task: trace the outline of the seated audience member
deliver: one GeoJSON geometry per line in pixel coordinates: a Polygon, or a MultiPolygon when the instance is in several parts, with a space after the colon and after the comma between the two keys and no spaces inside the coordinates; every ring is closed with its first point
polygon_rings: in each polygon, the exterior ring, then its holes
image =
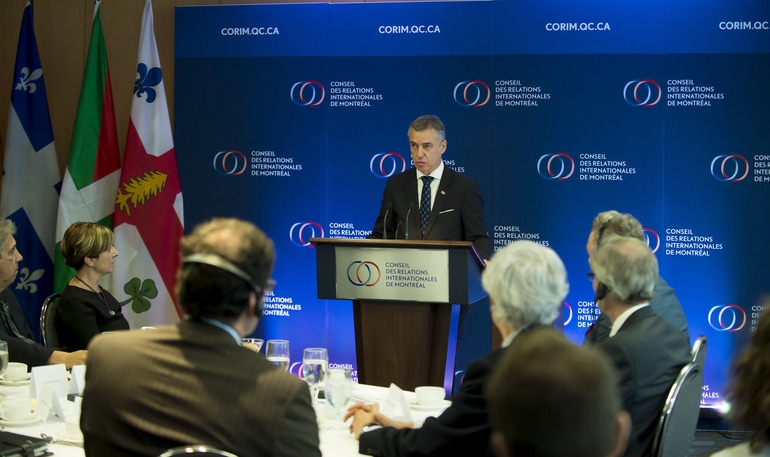
{"type": "Polygon", "coordinates": [[[264,294],[272,288],[271,276],[275,255],[272,241],[253,224],[241,220],[216,218],[199,225],[181,241],[182,258],[176,287],[177,297],[186,317],[179,324],[157,327],[150,332],[131,331],[97,335],[91,340],[80,422],[86,455],[96,457],[156,456],[170,448],[191,444],[208,444],[241,456],[320,456],[318,428],[307,383],[274,365],[259,354],[241,345],[242,338],[254,331],[262,314],[264,294]]]}
{"type": "Polygon", "coordinates": [[[683,333],[652,311],[648,303],[653,296],[658,272],[657,259],[645,242],[637,238],[610,235],[602,239],[600,246],[591,255],[589,262],[595,275],[593,283],[597,303],[612,324],[608,338],[595,347],[608,354],[618,372],[623,409],[630,413],[632,421],[632,429],[627,450],[624,455],[632,457],[651,455],[655,429],[668,393],[682,366],[691,360],[689,341],[683,333]]]}
{"type": "Polygon", "coordinates": [[[75,222],[64,232],[60,247],[61,253],[67,265],[75,270],[75,274],[64,289],[58,303],[56,325],[56,329],[61,345],[68,350],[85,349],[93,336],[104,331],[129,330],[129,325],[121,310],[121,306],[113,296],[99,285],[100,278],[113,271],[114,259],[119,254],[113,245],[114,237],[112,231],[106,227],[92,222],[75,222]]]}
{"type": "MultiPolygon", "coordinates": [[[[603,237],[612,234],[633,237],[645,241],[645,237],[641,223],[633,216],[629,214],[622,214],[613,210],[598,213],[593,220],[586,247],[587,252],[589,256],[600,244],[603,237]]],[[[683,332],[689,340],[688,325],[682,307],[674,291],[663,278],[658,275],[655,284],[655,294],[649,303],[650,308],[657,314],[683,332]]],[[[602,313],[586,334],[585,341],[592,343],[598,343],[605,340],[608,336],[611,325],[606,315],[602,313]]]]}
{"type": "Polygon", "coordinates": [[[17,245],[14,236],[17,230],[15,224],[10,219],[1,219],[0,224],[0,339],[8,343],[9,361],[24,363],[31,367],[49,364],[64,364],[68,369],[75,365],[82,365],[86,363],[87,352],[83,350],[72,352],[64,352],[45,347],[34,340],[20,304],[10,287],[15,280],[18,273],[18,264],[23,258],[17,250],[17,245]]]}
{"type": "Polygon", "coordinates": [[[615,371],[606,355],[588,346],[575,346],[556,330],[544,328],[522,334],[501,359],[487,386],[486,395],[492,433],[491,442],[497,457],[620,457],[625,450],[631,425],[628,413],[622,410],[615,371]]]}
{"type": "Polygon", "coordinates": [[[489,297],[492,321],[501,333],[503,347],[472,363],[467,369],[458,392],[452,398],[452,404],[439,417],[428,417],[420,428],[413,428],[411,423],[396,422],[379,412],[378,405],[358,403],[349,408],[344,420],[352,416],[351,432],[359,439],[359,453],[387,457],[400,456],[484,455],[492,451],[488,448],[490,433],[486,403],[483,393],[483,387],[503,354],[516,344],[518,334],[542,326],[551,326],[558,315],[568,289],[566,270],[560,258],[552,249],[530,241],[516,241],[497,251],[482,274],[482,284],[489,297]]]}
{"type": "Polygon", "coordinates": [[[738,426],[754,432],[749,442],[742,443],[713,454],[714,457],[770,457],[770,300],[766,300],[755,331],[748,346],[744,349],[734,364],[731,383],[727,390],[727,396],[731,406],[728,418],[738,426]]]}

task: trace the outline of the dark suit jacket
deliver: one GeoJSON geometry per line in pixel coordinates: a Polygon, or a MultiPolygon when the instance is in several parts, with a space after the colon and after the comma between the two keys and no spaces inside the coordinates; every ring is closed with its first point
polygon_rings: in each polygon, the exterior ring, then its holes
{"type": "MultiPolygon", "coordinates": [[[[7,327],[2,319],[0,319],[0,340],[8,342],[9,357],[9,361],[14,362],[21,362],[26,364],[31,367],[46,365],[50,357],[54,350],[46,347],[38,343],[30,343],[23,340],[12,335],[11,330],[7,327]]],[[[33,339],[31,332],[20,304],[11,289],[7,288],[0,292],[0,298],[9,305],[9,309],[11,317],[16,326],[23,335],[28,338],[33,339]]]]}
{"type": "Polygon", "coordinates": [[[276,457],[283,456],[320,457],[318,427],[306,382],[276,367],[260,354],[239,345],[222,329],[202,322],[184,321],[176,325],[149,330],[124,331],[96,336],[90,342],[81,417],[86,456],[100,457],[157,456],[166,449],[186,444],[209,444],[242,456],[276,457]]]}
{"type": "Polygon", "coordinates": [[[632,429],[628,447],[625,456],[630,457],[650,456],[655,429],[668,393],[681,368],[691,360],[689,342],[685,335],[660,317],[649,306],[638,310],[629,317],[615,336],[595,346],[610,356],[619,374],[619,384],[624,408],[631,415],[632,429]]]}
{"type": "Polygon", "coordinates": [[[371,234],[368,238],[383,239],[386,228],[387,238],[406,239],[418,239],[461,241],[472,241],[482,259],[489,259],[492,254],[492,245],[484,219],[484,205],[478,184],[470,178],[453,170],[445,165],[424,237],[421,233],[420,226],[418,189],[416,169],[412,168],[388,179],[384,191],[380,211],[371,234]],[[387,221],[384,220],[387,209],[387,221]]]}
{"type": "MultiPolygon", "coordinates": [[[[682,331],[689,341],[688,325],[681,305],[675,294],[674,289],[670,287],[664,279],[658,276],[655,286],[655,295],[649,304],[653,311],[675,327],[682,331]]],[[[585,334],[585,343],[600,343],[608,338],[612,325],[609,319],[605,314],[601,314],[590,330],[585,334]]]]}
{"type": "Polygon", "coordinates": [[[387,427],[360,434],[359,453],[386,457],[429,456],[447,456],[451,455],[470,456],[491,455],[488,446],[491,433],[483,390],[485,384],[506,349],[499,349],[474,362],[468,367],[459,390],[452,398],[452,404],[440,416],[427,418],[422,427],[415,429],[399,429],[387,427]]]}

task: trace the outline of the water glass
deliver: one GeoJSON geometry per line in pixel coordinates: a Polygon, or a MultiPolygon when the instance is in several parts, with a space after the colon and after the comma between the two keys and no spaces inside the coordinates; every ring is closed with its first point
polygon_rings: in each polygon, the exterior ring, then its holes
{"type": "Polygon", "coordinates": [[[242,338],[242,345],[257,352],[259,352],[264,343],[264,339],[254,338],[242,338]]]}
{"type": "Polygon", "coordinates": [[[333,429],[346,428],[342,420],[348,402],[352,395],[352,387],[351,370],[347,368],[336,368],[327,370],[325,395],[327,400],[334,410],[335,416],[335,420],[331,427],[333,429]]]}
{"type": "Polygon", "coordinates": [[[306,348],[303,352],[302,376],[311,388],[311,392],[313,403],[317,404],[319,384],[324,381],[325,375],[328,368],[328,352],[326,348],[306,348]]]}
{"type": "Polygon", "coordinates": [[[7,342],[0,340],[0,376],[3,376],[7,368],[8,364],[9,357],[8,348],[7,342]]]}
{"type": "Polygon", "coordinates": [[[266,359],[285,370],[288,371],[290,360],[289,341],[282,339],[273,339],[266,342],[266,359]]]}

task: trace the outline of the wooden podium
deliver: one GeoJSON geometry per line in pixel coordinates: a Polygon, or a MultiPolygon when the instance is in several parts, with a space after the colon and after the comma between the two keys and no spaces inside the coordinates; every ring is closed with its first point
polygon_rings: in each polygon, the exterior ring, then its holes
{"type": "Polygon", "coordinates": [[[471,242],[459,241],[313,238],[309,240],[316,247],[316,261],[318,299],[353,300],[357,370],[359,382],[386,387],[392,382],[407,391],[421,385],[442,386],[451,394],[461,305],[468,305],[484,297],[480,276],[484,264],[471,242]]]}

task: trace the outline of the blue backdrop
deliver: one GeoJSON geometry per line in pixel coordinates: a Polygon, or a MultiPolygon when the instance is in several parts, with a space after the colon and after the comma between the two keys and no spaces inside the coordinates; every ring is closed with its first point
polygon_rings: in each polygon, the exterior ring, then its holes
{"type": "MultiPolygon", "coordinates": [[[[596,315],[584,246],[595,214],[610,208],[636,215],[660,261],[661,275],[674,287],[686,313],[692,339],[703,333],[709,340],[702,404],[717,407],[723,399],[730,361],[750,335],[769,285],[770,219],[765,211],[770,175],[770,6],[765,0],[712,2],[660,0],[636,4],[610,1],[523,0],[514,1],[236,5],[176,8],[175,141],[185,201],[186,229],[212,216],[236,216],[255,222],[274,239],[278,254],[274,276],[278,283],[257,333],[266,338],[287,337],[292,343],[292,372],[297,372],[304,346],[328,346],[331,364],[356,368],[351,302],[316,299],[315,252],[307,242],[310,237],[365,237],[373,227],[386,177],[411,166],[406,130],[410,121],[428,112],[441,116],[447,126],[447,165],[478,180],[485,199],[488,228],[496,249],[516,239],[530,239],[552,247],[567,265],[571,286],[564,308],[564,332],[578,344],[596,315]]],[[[462,330],[457,367],[489,351],[491,330],[486,299],[473,306],[462,330]]]]}

